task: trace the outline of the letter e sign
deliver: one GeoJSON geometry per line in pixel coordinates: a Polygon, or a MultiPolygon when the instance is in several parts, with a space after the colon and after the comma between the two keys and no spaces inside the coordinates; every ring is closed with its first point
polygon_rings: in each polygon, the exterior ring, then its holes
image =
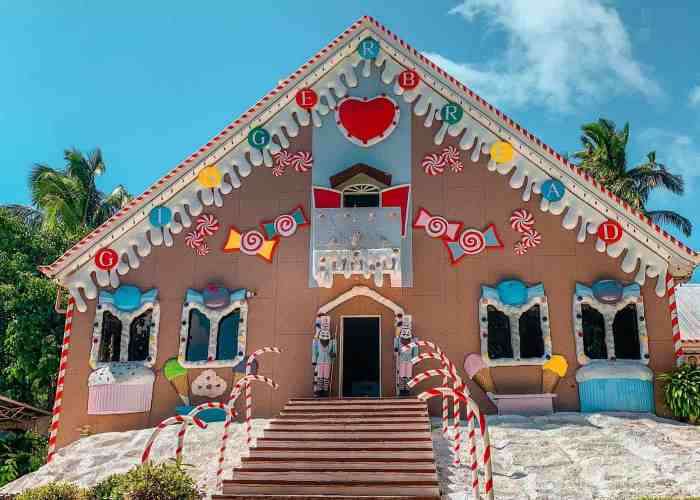
{"type": "Polygon", "coordinates": [[[620,224],[616,221],[609,219],[601,224],[598,229],[597,234],[600,239],[607,244],[612,244],[617,242],[621,239],[623,234],[623,230],[620,224]]]}

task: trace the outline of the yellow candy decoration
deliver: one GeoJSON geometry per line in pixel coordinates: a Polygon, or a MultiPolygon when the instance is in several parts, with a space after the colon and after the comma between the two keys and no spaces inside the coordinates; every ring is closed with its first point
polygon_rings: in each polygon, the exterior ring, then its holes
{"type": "Polygon", "coordinates": [[[216,165],[212,165],[202,169],[198,176],[198,182],[203,186],[207,188],[211,188],[218,187],[221,182],[222,176],[219,170],[216,165]]]}
{"type": "Polygon", "coordinates": [[[513,158],[514,153],[513,148],[508,142],[498,141],[492,145],[491,150],[491,157],[496,163],[501,164],[510,162],[513,158]]]}

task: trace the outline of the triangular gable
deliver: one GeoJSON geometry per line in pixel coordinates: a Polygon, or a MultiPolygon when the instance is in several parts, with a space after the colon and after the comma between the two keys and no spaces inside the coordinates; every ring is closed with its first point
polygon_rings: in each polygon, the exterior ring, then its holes
{"type": "Polygon", "coordinates": [[[272,165],[272,155],[286,147],[302,126],[321,126],[321,116],[329,113],[360,77],[369,77],[373,66],[394,94],[413,104],[413,113],[424,118],[426,127],[440,120],[440,109],[449,102],[457,103],[465,110],[462,118],[451,126],[444,121],[433,139],[440,145],[447,134],[458,138],[460,149],[472,149],[472,160],[490,152],[490,145],[499,140],[510,142],[516,152],[512,162],[500,164],[491,159],[487,168],[503,175],[510,174],[510,186],[515,189],[523,188],[523,199],[528,200],[533,192],[539,193],[543,182],[551,178],[559,179],[566,186],[567,194],[559,201],[550,203],[543,198],[540,205],[541,210],[564,215],[562,225],[570,231],[578,227],[578,239],[581,243],[607,219],[617,220],[625,231],[621,240],[608,246],[598,238],[595,248],[615,258],[625,253],[621,268],[630,273],[638,269],[635,280],[643,285],[646,277],[658,277],[657,294],[665,294],[667,275],[686,278],[700,261],[699,255],[653,224],[649,219],[619,200],[541,141],[438,67],[370,17],[366,16],[355,23],[292,75],[281,83],[253,107],[118,213],[69,250],[53,264],[41,268],[42,272],[68,287],[81,311],[86,307],[80,291],[89,299],[97,297],[97,286],[118,286],[120,276],[139,265],[140,258],[149,254],[152,245],[172,245],[172,233],[180,233],[206,205],[223,205],[223,196],[238,188],[254,167],[272,165]],[[196,181],[202,169],[215,164],[224,177],[219,188],[206,188],[196,181]],[[95,254],[104,247],[114,250],[119,260],[118,266],[110,271],[102,271],[94,264],[95,254]],[[172,210],[172,221],[160,228],[148,223],[151,209],[164,204],[172,210]],[[263,125],[273,139],[262,151],[248,143],[248,132],[263,125]],[[379,42],[380,50],[376,59],[362,59],[357,51],[358,44],[370,36],[379,42]],[[300,89],[313,88],[320,100],[310,112],[299,106],[295,98],[300,89]],[[405,69],[413,69],[422,79],[415,88],[405,91],[397,84],[397,76],[405,69]]]}

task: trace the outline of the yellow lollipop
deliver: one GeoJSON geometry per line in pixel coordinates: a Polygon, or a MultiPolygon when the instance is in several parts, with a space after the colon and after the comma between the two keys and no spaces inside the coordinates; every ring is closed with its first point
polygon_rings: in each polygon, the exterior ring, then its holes
{"type": "Polygon", "coordinates": [[[217,187],[220,185],[222,177],[220,172],[216,165],[212,165],[202,169],[198,176],[198,182],[203,186],[207,188],[212,188],[217,187]]]}
{"type": "Polygon", "coordinates": [[[496,163],[501,164],[510,162],[513,158],[514,153],[513,148],[508,142],[498,141],[492,145],[491,150],[491,157],[496,163]]]}

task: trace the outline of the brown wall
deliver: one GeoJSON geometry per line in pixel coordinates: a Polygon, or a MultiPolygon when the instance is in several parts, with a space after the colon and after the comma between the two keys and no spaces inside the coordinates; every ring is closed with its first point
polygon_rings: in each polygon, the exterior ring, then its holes
{"type": "MultiPolygon", "coordinates": [[[[553,352],[566,356],[571,369],[558,388],[557,408],[577,411],[579,404],[574,374],[578,367],[572,325],[572,297],[576,280],[587,284],[606,277],[628,282],[634,277],[621,271],[619,259],[596,252],[592,236],[583,244],[576,243],[576,232],[563,230],[560,216],[539,212],[539,195],[526,204],[520,200],[521,191],[509,188],[507,177],[486,170],[486,156],[474,165],[463,151],[466,169],[460,174],[449,172],[437,177],[427,177],[419,166],[423,156],[454,142],[450,139],[439,148],[433,144],[433,135],[414,116],[412,149],[413,205],[479,229],[494,222],[506,248],[466,258],[457,266],[450,266],[445,246],[418,230],[413,235],[414,287],[405,289],[379,288],[379,293],[402,306],[413,318],[415,335],[437,342],[456,364],[461,365],[466,353],[479,352],[478,305],[481,284],[495,284],[504,279],[516,278],[532,284],[543,282],[549,302],[553,352]],[[522,256],[514,256],[512,249],[519,236],[507,223],[512,210],[526,206],[536,217],[536,229],[543,235],[543,244],[522,256]]],[[[156,369],[160,370],[167,359],[177,355],[180,314],[186,288],[200,289],[212,281],[231,288],[248,287],[259,294],[249,302],[248,329],[248,353],[259,347],[275,345],[285,350],[283,355],[268,354],[261,358],[261,373],[272,377],[281,385],[277,392],[261,386],[255,390],[255,414],[270,417],[292,396],[311,396],[310,346],[316,309],[358,283],[375,288],[371,280],[337,278],[332,289],[308,289],[309,229],[304,227],[291,237],[282,239],[272,264],[251,256],[221,253],[229,223],[245,231],[302,203],[309,213],[311,175],[288,170],[283,177],[273,177],[269,168],[259,167],[245,180],[242,187],[226,197],[224,208],[209,207],[205,210],[218,216],[224,229],[208,240],[213,252],[200,258],[184,245],[184,232],[176,236],[173,248],[156,247],[137,269],[123,277],[122,283],[159,289],[161,316],[156,369]]],[[[145,414],[110,416],[86,416],[88,363],[94,308],[92,301],[87,312],[76,314],[59,441],[59,447],[78,438],[78,428],[89,424],[96,432],[113,431],[152,426],[173,413],[179,399],[159,370],[156,379],[152,410],[145,414]]],[[[663,371],[674,366],[670,321],[666,300],[656,297],[651,279],[643,288],[652,370],[663,371]]],[[[382,394],[392,396],[394,382],[392,352],[393,314],[383,306],[363,297],[350,300],[332,312],[334,330],[340,315],[382,315],[382,394]]],[[[500,392],[540,392],[541,367],[499,367],[491,370],[500,392]]],[[[311,129],[306,126],[295,140],[291,150],[311,150],[311,129]]],[[[470,388],[481,406],[494,410],[478,387],[470,388]]],[[[231,369],[216,370],[231,385],[231,369]]],[[[201,370],[191,370],[191,382],[201,370]]],[[[337,368],[334,390],[337,394],[337,368]]]]}

